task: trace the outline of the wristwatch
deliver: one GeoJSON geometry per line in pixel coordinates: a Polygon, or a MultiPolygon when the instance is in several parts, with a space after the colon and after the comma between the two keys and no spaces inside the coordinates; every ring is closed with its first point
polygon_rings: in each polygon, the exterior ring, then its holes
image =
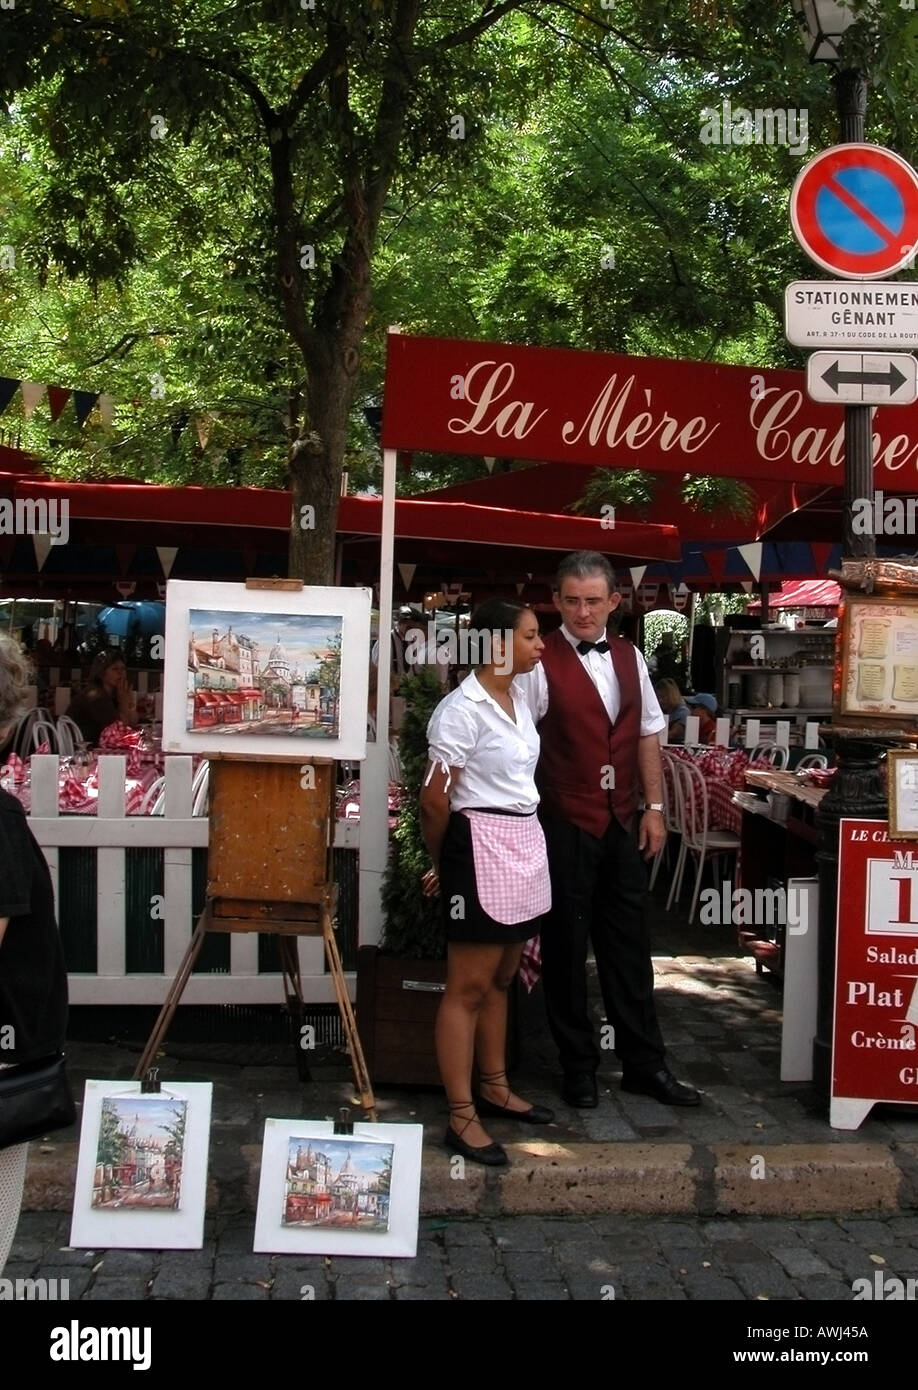
{"type": "Polygon", "coordinates": [[[665,808],[664,803],[645,803],[644,808],[645,811],[653,811],[661,813],[664,813],[665,808]]]}

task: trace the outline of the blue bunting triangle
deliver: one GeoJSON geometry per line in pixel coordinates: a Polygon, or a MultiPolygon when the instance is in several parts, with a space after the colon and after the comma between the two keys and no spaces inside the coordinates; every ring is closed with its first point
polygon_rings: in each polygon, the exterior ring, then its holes
{"type": "Polygon", "coordinates": [[[2,413],[10,402],[21,384],[21,380],[3,377],[0,377],[0,413],[2,413]]]}
{"type": "Polygon", "coordinates": [[[101,393],[93,393],[84,391],[74,390],[73,395],[74,409],[79,426],[82,426],[98,400],[101,393]]]}

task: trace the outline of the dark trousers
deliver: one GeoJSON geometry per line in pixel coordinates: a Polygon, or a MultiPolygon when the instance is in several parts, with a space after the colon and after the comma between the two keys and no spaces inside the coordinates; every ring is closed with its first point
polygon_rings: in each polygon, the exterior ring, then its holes
{"type": "Polygon", "coordinates": [[[542,821],[547,844],[553,904],[541,931],[542,970],[548,1020],[565,1072],[595,1072],[601,1060],[589,1015],[586,975],[587,946],[591,940],[607,1019],[614,1027],[614,1050],[627,1070],[656,1070],[663,1065],[665,1047],[657,1020],[653,995],[654,980],[646,908],[647,870],[637,847],[636,833],[627,833],[615,819],[601,840],[565,821],[544,817],[542,821]]]}

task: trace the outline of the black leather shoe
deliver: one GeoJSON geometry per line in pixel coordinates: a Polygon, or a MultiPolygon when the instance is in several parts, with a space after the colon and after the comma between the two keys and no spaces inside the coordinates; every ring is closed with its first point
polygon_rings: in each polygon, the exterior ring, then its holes
{"type": "Polygon", "coordinates": [[[555,1112],[547,1107],[533,1104],[526,1111],[516,1111],[494,1103],[479,1095],[476,1099],[477,1112],[481,1116],[507,1118],[530,1124],[549,1124],[555,1120],[555,1112]]]}
{"type": "Polygon", "coordinates": [[[696,1106],[700,1104],[700,1096],[694,1089],[678,1081],[666,1066],[654,1072],[623,1073],[621,1085],[621,1089],[626,1092],[651,1096],[664,1104],[676,1106],[696,1106]]]}
{"type": "Polygon", "coordinates": [[[566,1104],[574,1108],[596,1108],[598,1104],[598,1091],[596,1078],[594,1073],[586,1072],[578,1073],[564,1073],[561,1095],[566,1104]]]}
{"type": "Polygon", "coordinates": [[[507,1152],[498,1144],[493,1142],[485,1146],[474,1147],[467,1144],[455,1131],[452,1126],[448,1125],[443,1142],[451,1155],[457,1154],[471,1161],[488,1166],[505,1166],[509,1163],[507,1152]]]}

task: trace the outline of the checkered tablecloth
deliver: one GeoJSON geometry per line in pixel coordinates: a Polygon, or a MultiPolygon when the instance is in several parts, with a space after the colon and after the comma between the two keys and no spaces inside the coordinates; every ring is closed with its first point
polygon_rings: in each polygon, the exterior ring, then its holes
{"type": "MultiPolygon", "coordinates": [[[[96,814],[98,805],[98,774],[94,771],[83,781],[69,769],[63,769],[59,778],[59,812],[75,814],[96,814]]],[[[10,754],[0,772],[0,781],[6,790],[16,796],[28,814],[31,809],[31,786],[28,776],[28,767],[14,754],[10,754]]],[[[127,776],[125,784],[125,810],[127,815],[141,814],[143,797],[157,775],[155,768],[147,767],[141,776],[127,776]]]]}

